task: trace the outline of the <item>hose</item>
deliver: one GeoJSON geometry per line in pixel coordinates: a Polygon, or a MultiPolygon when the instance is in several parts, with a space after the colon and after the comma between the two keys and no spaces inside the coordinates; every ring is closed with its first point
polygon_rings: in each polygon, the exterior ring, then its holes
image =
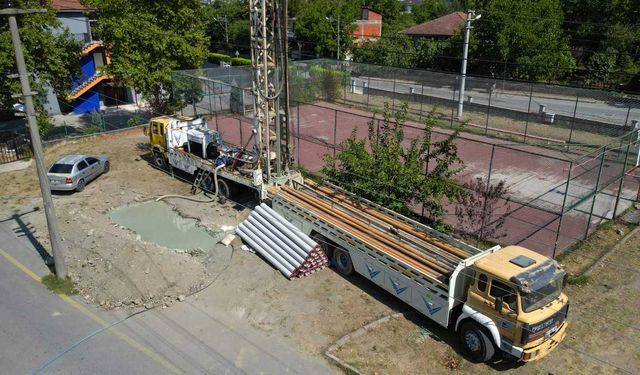
{"type": "Polygon", "coordinates": [[[156,202],[169,198],[176,198],[183,199],[194,202],[199,203],[209,203],[214,201],[218,195],[219,189],[217,174],[219,170],[225,167],[225,163],[216,167],[213,172],[214,176],[214,185],[215,189],[214,194],[212,198],[208,200],[200,200],[193,198],[189,196],[179,195],[164,195],[156,198],[156,202]]]}

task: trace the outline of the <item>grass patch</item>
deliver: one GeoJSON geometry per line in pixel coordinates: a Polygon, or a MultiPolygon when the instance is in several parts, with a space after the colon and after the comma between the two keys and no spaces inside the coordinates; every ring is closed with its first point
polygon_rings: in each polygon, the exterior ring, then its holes
{"type": "Polygon", "coordinates": [[[583,274],[575,277],[569,277],[567,281],[568,285],[582,286],[587,284],[590,282],[591,278],[590,276],[583,274]]]}
{"type": "Polygon", "coordinates": [[[56,294],[73,295],[77,294],[78,292],[74,284],[68,277],[64,279],[60,279],[54,274],[50,273],[42,278],[41,282],[51,291],[56,294]]]}

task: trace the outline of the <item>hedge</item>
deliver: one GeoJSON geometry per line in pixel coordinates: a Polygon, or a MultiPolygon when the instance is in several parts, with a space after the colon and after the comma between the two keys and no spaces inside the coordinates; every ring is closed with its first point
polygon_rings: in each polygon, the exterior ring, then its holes
{"type": "Polygon", "coordinates": [[[220,62],[225,62],[230,63],[234,66],[249,65],[253,62],[249,59],[238,57],[232,57],[228,55],[219,53],[209,53],[208,57],[208,61],[215,64],[220,64],[220,62]]]}

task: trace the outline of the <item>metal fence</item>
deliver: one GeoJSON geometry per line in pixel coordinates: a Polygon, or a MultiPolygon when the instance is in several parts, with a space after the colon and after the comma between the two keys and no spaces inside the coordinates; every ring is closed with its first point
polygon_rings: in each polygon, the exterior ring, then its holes
{"type": "Polygon", "coordinates": [[[30,139],[27,134],[13,131],[4,131],[0,133],[0,164],[2,164],[30,158],[32,154],[31,151],[31,144],[30,139]]]}
{"type": "MultiPolygon", "coordinates": [[[[611,124],[604,130],[598,127],[587,128],[577,115],[572,117],[573,127],[554,124],[536,124],[552,129],[565,131],[565,140],[546,140],[548,135],[536,134],[532,112],[528,123],[525,118],[520,136],[485,125],[494,123],[493,107],[487,104],[483,127],[468,126],[457,140],[458,152],[466,168],[456,177],[462,186],[480,177],[489,186],[504,180],[510,192],[497,203],[498,210],[488,213],[488,224],[504,217],[503,235],[492,239],[502,244],[518,244],[546,254],[555,256],[591,234],[601,221],[616,217],[634,203],[638,189],[638,181],[628,174],[638,159],[638,131],[628,126],[611,124]],[[582,139],[586,139],[589,134],[589,143],[578,143],[582,139]]],[[[302,79],[291,79],[293,98],[297,90],[316,95],[313,102],[291,100],[290,127],[295,149],[293,154],[299,167],[312,172],[319,172],[324,165],[323,155],[339,153],[342,142],[354,132],[358,138],[366,138],[370,121],[377,127],[383,116],[372,113],[379,108],[372,93],[352,87],[354,74],[338,76],[339,90],[323,81],[320,91],[313,88],[311,66],[297,65],[295,73],[302,79]],[[359,94],[359,102],[349,98],[359,94]]],[[[222,68],[206,72],[178,72],[174,75],[184,87],[197,87],[198,94],[180,110],[181,114],[196,114],[208,117],[210,126],[223,133],[225,140],[244,145],[254,127],[250,101],[243,101],[243,111],[231,104],[239,99],[238,90],[243,92],[242,97],[252,101],[249,87],[251,79],[249,70],[242,69],[230,74],[222,68]],[[240,87],[233,85],[233,81],[246,83],[240,87]]],[[[449,103],[450,108],[429,105],[424,94],[421,101],[407,102],[408,96],[392,96],[388,106],[397,109],[406,101],[411,115],[405,126],[405,141],[421,140],[425,133],[422,121],[432,110],[439,118],[438,127],[428,134],[432,143],[441,140],[451,132],[449,128],[456,125],[454,96],[449,103]]],[[[455,228],[458,224],[453,203],[445,202],[447,222],[455,228]]],[[[414,213],[419,216],[424,213],[419,205],[413,205],[414,213]]]]}
{"type": "Polygon", "coordinates": [[[465,121],[469,131],[524,143],[574,143],[592,145],[606,145],[632,130],[640,119],[640,97],[599,90],[573,88],[564,86],[473,77],[467,77],[462,119],[458,119],[457,106],[459,99],[459,76],[455,74],[380,66],[350,62],[320,59],[293,63],[300,72],[308,72],[317,67],[344,72],[347,76],[341,95],[330,99],[332,101],[369,110],[380,110],[386,102],[396,109],[403,103],[407,103],[411,115],[417,120],[433,110],[439,115],[444,126],[448,120],[450,126],[465,121]]]}

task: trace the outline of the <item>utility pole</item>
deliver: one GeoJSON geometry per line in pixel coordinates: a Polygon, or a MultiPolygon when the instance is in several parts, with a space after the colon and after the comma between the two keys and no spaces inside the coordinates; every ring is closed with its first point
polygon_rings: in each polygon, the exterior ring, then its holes
{"type": "Polygon", "coordinates": [[[463,120],[463,109],[465,89],[466,78],[466,74],[468,55],[470,32],[472,28],[471,22],[477,20],[481,18],[481,15],[475,16],[474,18],[475,12],[472,10],[468,10],[467,15],[467,19],[465,29],[464,42],[463,53],[463,57],[461,69],[461,75],[459,92],[458,105],[458,109],[457,116],[458,120],[463,120]]]}
{"type": "Polygon", "coordinates": [[[7,16],[13,45],[16,57],[16,62],[21,86],[22,94],[16,96],[21,96],[24,100],[27,118],[35,162],[38,175],[50,240],[55,266],[55,271],[58,278],[66,278],[66,268],[64,263],[63,248],[59,236],[56,217],[46,170],[45,167],[42,146],[37,124],[35,111],[33,101],[33,95],[37,94],[31,91],[29,77],[24,59],[22,48],[16,17],[18,15],[37,13],[45,13],[46,9],[16,9],[14,0],[9,0],[2,4],[4,9],[0,9],[0,16],[7,16]]]}
{"type": "MultiPolygon", "coordinates": [[[[340,17],[338,14],[337,21],[337,60],[340,60],[340,17]]],[[[336,30],[334,29],[332,24],[333,18],[325,17],[328,20],[333,31],[336,32],[336,30]]]]}
{"type": "MultiPolygon", "coordinates": [[[[228,20],[226,15],[224,15],[224,26],[225,30],[226,48],[227,52],[228,52],[230,47],[229,44],[228,24],[228,20]]],[[[213,19],[222,25],[222,23],[218,18],[214,17],[213,18],[213,19]]]]}

